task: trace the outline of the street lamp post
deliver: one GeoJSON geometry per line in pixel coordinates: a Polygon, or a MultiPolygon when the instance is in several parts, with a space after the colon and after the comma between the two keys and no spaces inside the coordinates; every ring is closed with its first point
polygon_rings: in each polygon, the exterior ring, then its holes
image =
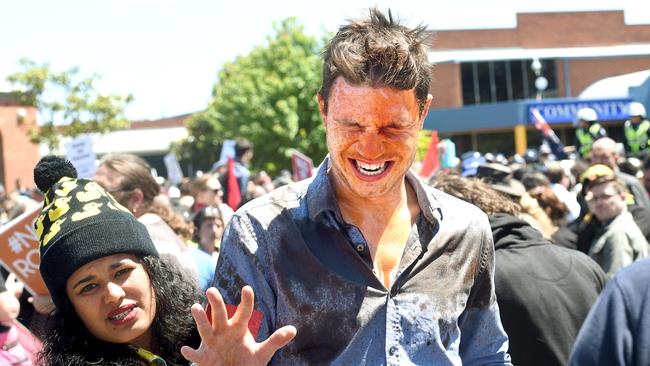
{"type": "Polygon", "coordinates": [[[535,58],[531,64],[531,68],[534,73],[536,77],[535,82],[535,86],[537,91],[536,96],[536,101],[541,101],[542,97],[542,93],[548,86],[548,81],[541,73],[542,65],[539,59],[535,58]]]}

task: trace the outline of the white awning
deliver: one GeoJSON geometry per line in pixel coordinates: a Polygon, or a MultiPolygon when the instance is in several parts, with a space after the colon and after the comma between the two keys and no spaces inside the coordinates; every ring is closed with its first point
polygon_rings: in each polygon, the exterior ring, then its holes
{"type": "Polygon", "coordinates": [[[650,76],[650,70],[643,70],[645,71],[636,72],[602,79],[588,86],[583,92],[578,95],[578,99],[601,99],[624,98],[630,97],[629,92],[631,87],[637,87],[643,84],[650,76]]]}
{"type": "Polygon", "coordinates": [[[521,60],[538,58],[543,59],[572,58],[596,58],[630,56],[643,56],[650,55],[650,44],[634,44],[611,46],[589,47],[557,48],[539,48],[535,49],[515,48],[464,49],[460,50],[433,50],[428,53],[428,58],[430,62],[434,64],[441,63],[455,63],[479,61],[521,60]]]}
{"type": "Polygon", "coordinates": [[[170,128],[160,128],[132,129],[116,131],[101,135],[93,134],[93,149],[96,154],[101,155],[113,152],[144,154],[164,153],[169,151],[171,143],[179,140],[188,136],[187,128],[183,127],[174,127],[170,128]]]}

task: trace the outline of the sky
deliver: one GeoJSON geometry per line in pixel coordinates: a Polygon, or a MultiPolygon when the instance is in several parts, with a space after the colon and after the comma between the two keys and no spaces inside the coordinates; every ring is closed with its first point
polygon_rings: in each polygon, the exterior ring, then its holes
{"type": "Polygon", "coordinates": [[[511,28],[516,27],[516,12],[533,12],[597,10],[624,10],[627,24],[650,24],[650,1],[634,0],[464,0],[444,1],[402,0],[398,1],[334,0],[320,1],[290,0],[264,1],[260,0],[236,1],[210,0],[24,0],[18,1],[0,0],[0,91],[10,91],[10,86],[5,80],[7,75],[19,71],[18,60],[26,58],[42,63],[49,63],[53,71],[62,71],[78,65],[82,75],[98,74],[101,78],[96,88],[102,93],[135,96],[126,111],[127,117],[133,120],[154,119],[195,112],[206,108],[218,72],[222,65],[262,44],[273,31],[273,23],[294,15],[303,26],[308,34],[319,37],[326,31],[335,31],[346,19],[364,16],[368,7],[376,6],[383,10],[389,8],[409,25],[426,24],[433,30],[454,29],[511,28]]]}

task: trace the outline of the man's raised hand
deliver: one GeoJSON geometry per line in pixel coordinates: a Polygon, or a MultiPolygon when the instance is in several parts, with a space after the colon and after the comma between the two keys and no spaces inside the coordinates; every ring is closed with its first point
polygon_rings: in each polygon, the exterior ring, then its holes
{"type": "Polygon", "coordinates": [[[198,366],[243,365],[266,365],[270,360],[277,350],[289,343],[296,336],[296,328],[292,326],[285,326],[277,330],[268,338],[260,343],[256,342],[248,327],[249,321],[253,312],[254,294],[251,287],[245,286],[241,293],[241,302],[232,318],[228,319],[226,308],[223,300],[218,290],[214,288],[209,288],[206,293],[211,310],[211,323],[203,307],[198,304],[193,305],[191,311],[197,325],[197,329],[202,341],[199,349],[194,349],[188,346],[183,346],[181,352],[184,357],[198,366]]]}

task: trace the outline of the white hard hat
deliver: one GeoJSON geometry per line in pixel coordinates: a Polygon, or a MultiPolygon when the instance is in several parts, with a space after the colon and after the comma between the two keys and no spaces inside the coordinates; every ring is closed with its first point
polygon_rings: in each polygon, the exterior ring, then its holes
{"type": "Polygon", "coordinates": [[[594,109],[586,107],[586,108],[579,109],[576,115],[576,121],[584,120],[585,121],[590,122],[594,122],[598,120],[598,117],[596,112],[594,109]]]}
{"type": "Polygon", "coordinates": [[[640,116],[645,119],[646,113],[645,108],[641,103],[635,102],[631,102],[628,107],[628,111],[630,116],[640,116]]]}

